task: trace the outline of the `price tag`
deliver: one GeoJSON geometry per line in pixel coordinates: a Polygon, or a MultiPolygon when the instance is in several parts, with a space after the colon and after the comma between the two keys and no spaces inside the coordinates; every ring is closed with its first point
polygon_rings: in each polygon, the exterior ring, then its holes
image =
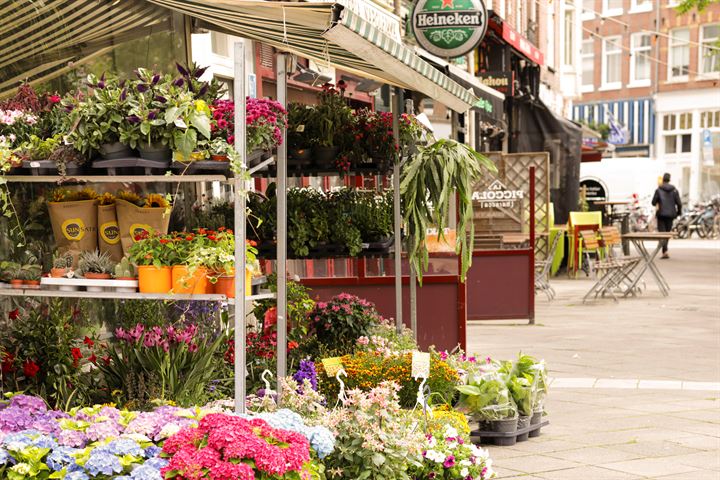
{"type": "Polygon", "coordinates": [[[335,377],[339,371],[343,368],[342,362],[340,357],[332,357],[328,358],[322,359],[322,363],[325,370],[329,378],[330,377],[335,377]]]}
{"type": "Polygon", "coordinates": [[[305,129],[305,125],[303,124],[301,124],[296,127],[296,132],[301,133],[303,133],[305,129]]]}
{"type": "Polygon", "coordinates": [[[417,351],[412,353],[412,378],[423,378],[427,379],[430,375],[430,353],[426,352],[419,352],[417,351]]]}
{"type": "Polygon", "coordinates": [[[33,168],[38,168],[40,167],[40,163],[36,161],[32,161],[31,163],[30,161],[30,167],[33,168]]]}

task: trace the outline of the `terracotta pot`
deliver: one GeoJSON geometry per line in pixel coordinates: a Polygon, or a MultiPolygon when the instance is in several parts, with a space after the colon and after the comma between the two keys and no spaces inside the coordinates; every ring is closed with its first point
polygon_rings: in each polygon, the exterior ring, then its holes
{"type": "Polygon", "coordinates": [[[85,279],[110,279],[111,277],[112,276],[108,273],[103,273],[87,272],[83,275],[85,279]]]}
{"type": "Polygon", "coordinates": [[[223,154],[212,154],[211,156],[211,160],[221,162],[228,162],[229,160],[228,156],[223,154]]]}
{"type": "Polygon", "coordinates": [[[65,268],[61,269],[56,268],[52,268],[51,271],[51,277],[56,278],[61,278],[65,277],[69,269],[65,268]]]}
{"type": "MultiPolygon", "coordinates": [[[[235,298],[235,280],[234,271],[230,274],[224,274],[217,277],[217,281],[213,286],[213,293],[225,295],[228,298],[235,298]]],[[[246,268],[245,275],[245,284],[246,286],[245,295],[249,297],[252,293],[252,273],[246,268]]]]}
{"type": "Polygon", "coordinates": [[[136,277],[117,277],[114,279],[118,280],[127,281],[136,281],[139,279],[136,277]]]}
{"type": "Polygon", "coordinates": [[[172,278],[171,269],[169,266],[157,267],[151,265],[149,266],[139,266],[138,271],[139,291],[142,293],[169,293],[172,288],[172,278]]]}
{"type": "Polygon", "coordinates": [[[10,282],[11,286],[14,288],[22,288],[23,282],[23,280],[19,279],[12,279],[10,282]]]}
{"type": "Polygon", "coordinates": [[[40,285],[40,280],[23,280],[22,283],[24,285],[31,285],[35,286],[40,285]]]}
{"type": "Polygon", "coordinates": [[[208,292],[209,286],[209,282],[207,276],[208,272],[206,268],[197,268],[191,276],[187,266],[181,265],[176,265],[172,267],[172,285],[173,293],[178,294],[204,294],[208,292]]]}

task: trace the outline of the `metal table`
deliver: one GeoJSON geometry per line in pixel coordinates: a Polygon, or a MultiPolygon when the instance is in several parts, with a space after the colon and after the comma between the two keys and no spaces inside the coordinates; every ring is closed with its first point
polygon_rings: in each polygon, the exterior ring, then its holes
{"type": "Polygon", "coordinates": [[[642,258],[635,271],[633,272],[634,278],[628,289],[625,291],[624,296],[634,293],[638,283],[648,269],[652,273],[661,292],[664,296],[668,296],[670,288],[668,284],[655,263],[655,259],[661,250],[663,240],[668,240],[673,238],[674,234],[669,232],[646,232],[642,233],[633,233],[622,235],[622,238],[631,241],[635,246],[642,258]],[[647,241],[653,241],[657,243],[656,249],[650,253],[643,243],[647,241]]]}

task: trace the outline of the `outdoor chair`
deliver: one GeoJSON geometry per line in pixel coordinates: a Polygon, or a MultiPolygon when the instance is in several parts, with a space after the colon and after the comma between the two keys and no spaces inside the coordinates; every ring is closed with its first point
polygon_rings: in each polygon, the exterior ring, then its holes
{"type": "Polygon", "coordinates": [[[592,296],[595,298],[609,294],[615,302],[619,302],[614,292],[619,286],[617,282],[619,278],[618,274],[623,267],[623,263],[612,259],[603,259],[602,248],[596,231],[588,230],[582,230],[579,234],[591,277],[596,279],[595,283],[583,298],[583,304],[592,296]],[[595,259],[591,258],[590,253],[595,253],[595,259]]]}
{"type": "Polygon", "coordinates": [[[540,261],[535,261],[535,290],[544,292],[548,298],[548,300],[552,300],[556,297],[556,292],[549,282],[550,278],[551,270],[554,258],[559,242],[561,235],[555,235],[553,239],[545,259],[540,261]]]}
{"type": "MultiPolygon", "coordinates": [[[[617,227],[613,226],[601,228],[599,231],[608,261],[618,262],[619,266],[613,279],[613,283],[620,288],[623,293],[629,289],[633,283],[633,278],[631,274],[634,269],[642,258],[638,256],[624,256],[622,248],[622,237],[617,227]]],[[[642,290],[638,285],[634,289],[642,290]]]]}

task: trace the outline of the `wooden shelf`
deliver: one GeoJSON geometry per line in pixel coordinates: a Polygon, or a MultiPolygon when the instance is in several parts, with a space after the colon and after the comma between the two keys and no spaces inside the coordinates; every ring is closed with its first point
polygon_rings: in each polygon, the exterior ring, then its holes
{"type": "MultiPolygon", "coordinates": [[[[195,295],[185,294],[180,294],[142,293],[138,292],[130,293],[107,291],[100,292],[76,291],[65,291],[41,289],[22,289],[4,288],[0,290],[0,296],[27,297],[73,298],[110,299],[145,300],[191,301],[207,301],[226,302],[230,304],[235,304],[234,299],[228,299],[226,296],[218,294],[199,294],[195,295]]],[[[245,297],[249,301],[262,300],[275,298],[275,293],[264,293],[245,297]]]]}
{"type": "Polygon", "coordinates": [[[3,177],[9,182],[14,183],[60,183],[65,184],[88,183],[186,183],[209,182],[225,182],[229,179],[223,175],[119,175],[115,176],[101,175],[89,175],[67,176],[7,175],[3,177]]]}

